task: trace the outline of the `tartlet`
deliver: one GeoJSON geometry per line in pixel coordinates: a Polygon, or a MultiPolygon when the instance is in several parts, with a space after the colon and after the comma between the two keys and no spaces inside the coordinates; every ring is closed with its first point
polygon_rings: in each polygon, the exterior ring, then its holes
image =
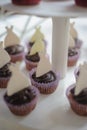
{"type": "Polygon", "coordinates": [[[39,94],[39,93],[38,89],[31,85],[29,79],[29,77],[25,76],[23,72],[21,72],[21,70],[17,67],[19,66],[11,65],[10,68],[12,72],[12,76],[9,81],[8,83],[7,90],[4,95],[4,100],[8,107],[11,112],[16,115],[20,116],[24,116],[30,113],[35,107],[36,106],[39,94]]]}
{"type": "Polygon", "coordinates": [[[32,85],[30,89],[30,86],[27,86],[27,88],[22,90],[17,93],[13,94],[12,96],[8,96],[7,91],[4,96],[4,100],[11,112],[16,115],[20,116],[24,116],[28,114],[34,110],[32,109],[35,109],[37,103],[39,91],[38,93],[38,90],[33,86],[32,85]],[[26,101],[25,99],[26,97],[26,101]]]}
{"type": "MultiPolygon", "coordinates": [[[[85,93],[81,92],[77,97],[74,95],[74,90],[76,86],[76,84],[72,84],[71,87],[70,85],[66,92],[66,97],[67,95],[68,100],[73,111],[77,114],[81,116],[87,116],[87,99],[86,101],[86,105],[84,102],[84,104],[79,101],[80,100],[79,97],[80,97],[85,93]]],[[[87,95],[86,93],[85,96],[87,95]]],[[[87,92],[87,89],[86,90],[87,92]]]]}
{"type": "Polygon", "coordinates": [[[37,67],[39,60],[40,62],[39,52],[46,50],[45,49],[44,43],[43,43],[42,39],[37,39],[34,44],[30,50],[25,56],[25,62],[27,70],[30,70],[28,71],[32,70],[32,69],[37,67]]]}
{"type": "Polygon", "coordinates": [[[71,22],[73,23],[70,23],[70,34],[72,37],[75,43],[75,47],[79,49],[81,48],[82,44],[83,43],[81,39],[79,38],[78,33],[74,26],[75,24],[75,22],[71,22]]]}
{"type": "Polygon", "coordinates": [[[4,49],[2,46],[3,42],[1,42],[0,45],[0,88],[6,88],[9,80],[11,76],[11,71],[9,70],[10,60],[11,60],[9,55],[4,49]]]}
{"type": "Polygon", "coordinates": [[[68,66],[74,66],[78,60],[78,59],[80,55],[80,50],[79,49],[75,47],[75,42],[71,35],[69,35],[69,42],[68,55],[68,61],[67,62],[68,66]]]}
{"type": "Polygon", "coordinates": [[[59,73],[55,73],[52,69],[52,67],[49,60],[46,56],[45,54],[41,53],[40,54],[40,60],[36,69],[35,70],[33,69],[30,74],[31,80],[32,85],[33,85],[39,89],[40,93],[46,94],[50,94],[54,92],[58,86],[58,85],[60,78],[60,74],[59,73]]]}
{"type": "Polygon", "coordinates": [[[80,50],[76,48],[69,48],[68,53],[68,66],[71,67],[69,66],[74,66],[77,62],[79,58],[80,54],[80,50]]]}
{"type": "Polygon", "coordinates": [[[11,28],[6,27],[7,31],[7,34],[4,40],[4,46],[6,47],[4,47],[6,51],[7,51],[11,58],[11,62],[15,62],[14,63],[18,61],[22,61],[24,57],[24,48],[21,44],[19,37],[12,31],[13,27],[12,25],[11,28]]]}
{"type": "Polygon", "coordinates": [[[87,81],[86,83],[87,79],[87,68],[86,68],[82,65],[81,64],[79,68],[80,70],[80,74],[79,72],[78,79],[77,78],[76,83],[69,86],[66,91],[66,95],[70,104],[71,107],[73,111],[77,114],[81,116],[87,116],[87,81]]]}

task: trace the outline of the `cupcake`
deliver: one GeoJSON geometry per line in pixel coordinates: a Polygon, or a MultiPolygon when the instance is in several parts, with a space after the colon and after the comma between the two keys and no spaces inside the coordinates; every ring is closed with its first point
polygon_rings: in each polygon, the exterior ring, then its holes
{"type": "Polygon", "coordinates": [[[11,58],[11,62],[13,62],[22,61],[24,56],[24,48],[21,44],[20,46],[20,40],[18,36],[12,31],[13,27],[12,25],[11,28],[6,27],[7,31],[7,34],[4,40],[4,41],[5,50],[7,51],[11,58]]]}
{"type": "Polygon", "coordinates": [[[29,5],[33,5],[40,4],[38,3],[42,0],[12,0],[12,3],[16,5],[27,5],[27,6],[29,5]]]}
{"type": "MultiPolygon", "coordinates": [[[[77,80],[80,73],[80,68],[79,70],[80,66],[79,64],[79,67],[76,68],[74,72],[76,78],[77,80]]],[[[85,62],[81,65],[86,69],[87,69],[87,62],[85,62]]]]}
{"type": "Polygon", "coordinates": [[[31,112],[35,107],[37,103],[38,95],[39,94],[38,89],[37,89],[33,86],[31,85],[28,77],[24,75],[24,74],[19,68],[17,65],[15,66],[16,65],[12,65],[11,64],[10,69],[12,72],[12,76],[9,81],[8,84],[6,93],[4,95],[4,100],[8,107],[11,112],[16,115],[23,116],[24,116],[31,112]]]}
{"type": "Polygon", "coordinates": [[[74,21],[73,23],[70,23],[70,34],[74,40],[75,42],[75,47],[79,49],[81,48],[82,44],[82,40],[79,39],[78,34],[74,26],[75,25],[74,21]]]}
{"type": "Polygon", "coordinates": [[[47,44],[47,43],[44,37],[44,35],[41,31],[39,26],[38,29],[37,27],[35,32],[28,43],[27,44],[28,49],[29,51],[34,44],[37,39],[38,37],[38,39],[42,39],[43,43],[44,42],[46,48],[47,44]]]}
{"type": "Polygon", "coordinates": [[[81,116],[87,116],[87,68],[83,67],[85,66],[80,65],[80,72],[78,78],[78,80],[76,80],[76,84],[74,84],[70,85],[66,91],[66,95],[69,101],[71,107],[73,111],[77,114],[81,116]]]}
{"type": "Polygon", "coordinates": [[[4,50],[2,46],[3,42],[1,42],[0,45],[0,88],[6,88],[9,80],[11,76],[11,71],[9,69],[10,61],[10,57],[6,51],[4,50]]]}
{"type": "Polygon", "coordinates": [[[75,47],[75,42],[72,37],[71,34],[69,38],[69,42],[68,55],[68,63],[67,63],[69,67],[72,66],[74,66],[77,62],[79,58],[80,54],[80,50],[75,47]]]}
{"type": "Polygon", "coordinates": [[[78,6],[87,7],[87,0],[75,0],[75,4],[78,6]]]}
{"type": "Polygon", "coordinates": [[[43,52],[41,53],[40,54],[40,60],[36,69],[37,70],[32,70],[30,74],[31,80],[32,85],[33,85],[37,88],[39,89],[40,93],[46,94],[50,94],[54,92],[58,86],[59,81],[60,77],[60,75],[59,74],[54,72],[52,69],[52,67],[49,60],[46,56],[44,52],[43,52]]]}
{"type": "Polygon", "coordinates": [[[36,40],[34,44],[30,50],[25,56],[25,62],[27,70],[31,70],[36,67],[37,67],[38,63],[40,60],[39,53],[40,51],[44,51],[45,50],[44,41],[43,43],[42,38],[41,40],[40,38],[36,40]]]}

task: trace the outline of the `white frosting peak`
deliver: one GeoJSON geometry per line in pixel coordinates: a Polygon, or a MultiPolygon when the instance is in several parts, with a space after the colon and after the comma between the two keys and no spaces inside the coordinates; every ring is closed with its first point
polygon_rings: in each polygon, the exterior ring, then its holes
{"type": "Polygon", "coordinates": [[[75,47],[75,42],[71,35],[69,37],[69,47],[75,47]]]}
{"type": "Polygon", "coordinates": [[[74,24],[76,23],[72,22],[74,23],[70,23],[70,33],[73,39],[76,39],[78,36],[78,34],[75,28],[74,29],[74,24]]]}
{"type": "Polygon", "coordinates": [[[4,50],[3,46],[3,42],[1,42],[0,45],[0,68],[1,68],[5,65],[10,62],[10,57],[8,53],[4,50]]]}
{"type": "Polygon", "coordinates": [[[13,29],[13,26],[11,26],[11,28],[6,27],[7,33],[6,38],[5,36],[4,43],[5,47],[7,47],[13,45],[20,44],[20,40],[18,36],[14,33],[12,29],[13,29]]]}
{"type": "Polygon", "coordinates": [[[85,88],[87,88],[87,63],[85,62],[84,64],[79,66],[79,69],[80,73],[76,83],[75,94],[76,95],[77,95],[85,88]]]}
{"type": "Polygon", "coordinates": [[[10,96],[18,92],[19,91],[20,91],[30,86],[30,82],[29,77],[28,77],[20,70],[18,64],[16,67],[13,63],[10,67],[10,69],[12,73],[12,78],[11,76],[9,83],[8,81],[7,92],[8,96],[10,96]]]}
{"type": "Polygon", "coordinates": [[[44,39],[44,35],[43,34],[40,30],[40,27],[36,28],[36,30],[30,41],[33,42],[34,42],[39,39],[43,39],[42,40],[44,39]]]}
{"type": "Polygon", "coordinates": [[[36,77],[37,77],[41,76],[45,74],[51,70],[52,70],[52,67],[50,62],[48,58],[45,53],[46,52],[41,52],[39,53],[40,57],[40,60],[37,67],[36,73],[36,77]]]}
{"type": "Polygon", "coordinates": [[[36,53],[36,52],[40,52],[45,50],[44,42],[40,39],[39,39],[37,40],[36,40],[30,51],[30,55],[32,55],[36,53]]]}

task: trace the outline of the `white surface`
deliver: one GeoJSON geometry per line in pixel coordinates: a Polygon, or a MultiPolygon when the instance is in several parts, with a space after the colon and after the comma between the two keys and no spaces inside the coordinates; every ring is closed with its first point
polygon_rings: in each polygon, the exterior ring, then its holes
{"type": "Polygon", "coordinates": [[[1,117],[0,118],[0,130],[37,130],[35,129],[34,129],[24,126],[20,124],[16,123],[15,122],[8,119],[6,120],[5,118],[1,117]]]}
{"type": "Polygon", "coordinates": [[[63,17],[67,16],[69,17],[73,16],[71,17],[83,16],[87,16],[87,8],[77,7],[75,4],[74,0],[59,0],[61,1],[55,0],[41,0],[40,4],[39,4],[35,6],[18,6],[14,5],[8,0],[6,2],[6,3],[2,1],[1,0],[0,4],[3,5],[3,8],[9,11],[12,11],[24,14],[28,14],[40,16],[65,16],[63,17]]]}

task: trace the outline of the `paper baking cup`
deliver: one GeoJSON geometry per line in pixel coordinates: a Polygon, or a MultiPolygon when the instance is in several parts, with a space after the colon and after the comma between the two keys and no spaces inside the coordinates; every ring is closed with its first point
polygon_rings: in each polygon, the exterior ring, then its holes
{"type": "Polygon", "coordinates": [[[12,0],[12,3],[18,5],[31,5],[40,4],[38,3],[42,0],[12,0]]]}
{"type": "Polygon", "coordinates": [[[87,0],[75,0],[76,5],[80,6],[87,7],[87,0]]]}
{"type": "Polygon", "coordinates": [[[38,62],[33,62],[26,59],[26,56],[25,59],[26,69],[30,71],[34,68],[36,68],[38,64],[38,62]]]}
{"type": "Polygon", "coordinates": [[[78,53],[76,55],[72,56],[68,56],[68,66],[74,66],[79,58],[80,54],[80,50],[78,48],[78,53]]]}
{"type": "MultiPolygon", "coordinates": [[[[31,74],[30,73],[30,77],[32,85],[33,85],[37,88],[39,88],[37,89],[41,92],[39,93],[46,94],[50,94],[54,92],[58,86],[59,81],[60,79],[60,75],[58,74],[56,74],[56,80],[48,83],[40,83],[33,80],[35,79],[33,79],[31,74]]],[[[31,73],[32,73],[32,72],[31,71],[31,73]]]]}
{"type": "Polygon", "coordinates": [[[0,76],[0,88],[7,88],[8,81],[10,80],[10,76],[6,78],[1,78],[0,76]]]}
{"type": "Polygon", "coordinates": [[[22,61],[24,58],[24,52],[21,52],[21,53],[13,55],[11,55],[9,54],[11,58],[11,62],[16,63],[14,62],[22,61]]]}
{"type": "Polygon", "coordinates": [[[4,97],[4,99],[10,111],[14,114],[20,116],[24,116],[28,114],[32,111],[33,111],[33,110],[36,106],[39,94],[39,93],[38,89],[34,87],[35,88],[33,88],[36,94],[35,98],[31,101],[28,103],[21,105],[15,105],[8,103],[5,99],[4,97]]]}
{"type": "Polygon", "coordinates": [[[69,101],[71,107],[73,111],[77,114],[81,116],[87,116],[87,105],[80,104],[76,101],[75,100],[73,97],[73,94],[71,92],[71,88],[72,90],[75,86],[75,84],[74,84],[70,86],[69,87],[66,91],[66,95],[69,101]]]}

